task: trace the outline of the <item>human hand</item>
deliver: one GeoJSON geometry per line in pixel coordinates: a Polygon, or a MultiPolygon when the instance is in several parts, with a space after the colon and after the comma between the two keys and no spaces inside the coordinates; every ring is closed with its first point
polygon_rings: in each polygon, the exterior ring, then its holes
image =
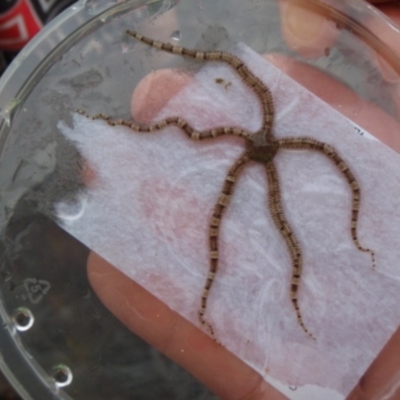
{"type": "MultiPolygon", "coordinates": [[[[319,72],[315,71],[303,64],[285,59],[276,59],[275,64],[324,100],[336,108],[340,105],[340,112],[347,115],[360,125],[373,132],[394,149],[400,151],[400,143],[393,133],[398,131],[395,125],[391,124],[389,129],[385,128],[387,116],[369,103],[357,100],[357,96],[350,90],[344,87],[338,88],[337,83],[331,82],[332,86],[325,86],[329,82],[322,83],[324,79],[319,72]],[[351,117],[349,113],[351,109],[354,113],[351,117]]],[[[400,398],[399,382],[400,378],[400,360],[398,356],[400,349],[400,328],[389,341],[349,396],[347,400],[388,399],[396,399],[400,398]]],[[[294,13],[288,18],[283,18],[283,30],[288,43],[306,57],[318,56],[328,46],[336,39],[329,30],[322,27],[323,21],[317,17],[312,21],[294,13]],[[315,41],[305,41],[303,45],[299,39],[314,29],[324,29],[324,34],[314,35],[315,41]]],[[[400,24],[400,7],[398,3],[381,0],[370,1],[381,11],[391,18],[394,23],[400,24]]],[[[374,32],[378,32],[378,36],[393,48],[393,53],[399,57],[400,53],[398,39],[394,34],[392,38],[386,29],[382,29],[379,36],[380,27],[373,26],[374,32]]],[[[383,78],[392,83],[400,82],[398,74],[392,74],[380,60],[376,58],[376,63],[382,74],[383,78]]],[[[400,91],[398,84],[394,86],[393,99],[397,106],[397,114],[400,110],[400,91]]],[[[282,12],[288,14],[287,4],[282,3],[282,12]]]]}
{"type": "MultiPolygon", "coordinates": [[[[106,306],[129,328],[165,354],[183,366],[222,398],[233,399],[284,399],[285,397],[264,381],[261,376],[225,349],[217,344],[201,331],[98,256],[92,252],[88,261],[88,274],[93,287],[106,306]]],[[[294,69],[291,60],[274,57],[269,59],[291,75],[296,74],[296,80],[305,79],[302,83],[310,90],[316,92],[322,86],[325,91],[317,94],[334,107],[339,103],[346,105],[345,109],[353,109],[355,105],[359,110],[356,122],[384,138],[388,131],[394,132],[398,127],[393,120],[379,109],[361,99],[351,91],[337,82],[303,64],[297,63],[294,69]]],[[[136,90],[132,106],[136,119],[144,123],[148,122],[167,102],[174,94],[187,84],[185,78],[171,70],[164,70],[148,76],[136,90]],[[158,93],[156,98],[151,97],[150,93],[158,93]]],[[[352,395],[352,399],[371,399],[393,381],[400,367],[394,358],[400,345],[400,332],[388,343],[389,351],[384,350],[365,376],[363,380],[352,395]]],[[[394,141],[388,135],[387,140],[392,140],[391,146],[400,149],[400,142],[394,141]]]]}

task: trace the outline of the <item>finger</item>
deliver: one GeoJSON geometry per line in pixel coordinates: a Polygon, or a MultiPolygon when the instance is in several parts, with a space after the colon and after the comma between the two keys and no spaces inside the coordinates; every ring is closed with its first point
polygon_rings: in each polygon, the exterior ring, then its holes
{"type": "MultiPolygon", "coordinates": [[[[377,21],[371,21],[371,28],[383,41],[389,45],[392,53],[397,59],[391,63],[388,63],[385,58],[380,56],[379,51],[376,52],[376,64],[381,71],[385,80],[391,83],[390,88],[395,106],[396,104],[397,113],[400,113],[400,32],[394,27],[389,27],[381,22],[377,21]],[[395,61],[396,66],[392,65],[395,61]]],[[[396,24],[400,27],[400,2],[397,1],[393,2],[386,2],[378,7],[384,13],[396,24]]]]}
{"type": "Polygon", "coordinates": [[[399,358],[400,350],[400,329],[398,329],[361,379],[359,383],[349,395],[348,400],[396,399],[400,398],[400,388],[399,384],[400,380],[400,362],[399,358]]]}
{"type": "Polygon", "coordinates": [[[366,101],[350,88],[344,85],[315,68],[309,65],[279,54],[275,54],[265,57],[271,62],[292,78],[338,111],[363,128],[374,135],[386,144],[395,150],[400,152],[400,137],[396,133],[400,131],[400,123],[378,107],[373,104],[366,101]]]}
{"type": "Polygon", "coordinates": [[[92,251],[88,260],[88,277],[93,288],[107,308],[115,315],[131,330],[190,372],[218,395],[226,399],[238,399],[259,400],[263,399],[282,400],[287,399],[275,389],[264,381],[260,375],[185,319],[171,309],[139,285],[92,251]]]}
{"type": "MultiPolygon", "coordinates": [[[[394,149],[400,153],[400,140],[397,135],[400,130],[400,123],[394,119],[375,105],[367,102],[349,88],[341,84],[313,67],[295,60],[279,55],[271,55],[266,57],[283,71],[337,110],[373,134],[394,149]]],[[[349,396],[347,400],[368,400],[386,398],[394,399],[400,396],[400,389],[398,384],[400,377],[400,328],[393,336],[381,352],[349,396]]]]}
{"type": "MultiPolygon", "coordinates": [[[[317,58],[329,53],[330,49],[335,43],[339,33],[337,23],[346,25],[350,31],[367,45],[373,59],[382,73],[385,79],[391,82],[399,80],[400,68],[400,48],[397,44],[400,40],[398,30],[388,25],[388,21],[369,12],[373,16],[363,22],[362,26],[351,20],[345,21],[345,13],[333,15],[330,8],[315,0],[279,0],[278,4],[281,10],[282,30],[283,36],[290,47],[305,58],[317,58]]],[[[379,4],[379,9],[392,19],[393,23],[399,23],[400,17],[400,3],[387,2],[379,4]]]]}
{"type": "Polygon", "coordinates": [[[324,16],[309,10],[302,5],[302,2],[287,0],[279,0],[278,3],[281,15],[281,24],[282,34],[289,47],[290,47],[305,58],[317,58],[323,56],[328,52],[330,48],[335,42],[339,33],[335,23],[329,20],[324,16]]]}
{"type": "Polygon", "coordinates": [[[148,75],[140,81],[133,94],[131,102],[131,114],[137,122],[145,124],[150,124],[163,107],[166,105],[167,101],[175,96],[186,86],[191,83],[193,79],[190,75],[183,71],[171,69],[161,69],[163,70],[158,70],[148,75]]]}
{"type": "MultiPolygon", "coordinates": [[[[372,18],[366,22],[366,25],[371,32],[382,42],[389,47],[389,57],[384,52],[383,46],[372,46],[375,64],[378,67],[382,74],[384,79],[389,82],[400,82],[400,35],[398,30],[392,26],[389,26],[387,20],[380,18],[372,18]]],[[[390,18],[390,22],[400,25],[400,3],[384,3],[377,8],[390,18]]]]}

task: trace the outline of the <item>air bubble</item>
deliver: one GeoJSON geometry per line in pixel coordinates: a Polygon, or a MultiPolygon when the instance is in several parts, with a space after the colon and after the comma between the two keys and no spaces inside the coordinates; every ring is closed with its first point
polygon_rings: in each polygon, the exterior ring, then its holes
{"type": "Polygon", "coordinates": [[[170,37],[172,40],[179,41],[181,40],[181,35],[180,30],[177,30],[173,32],[170,37]]]}
{"type": "Polygon", "coordinates": [[[12,315],[12,319],[17,330],[23,332],[21,331],[26,331],[28,330],[33,326],[34,322],[34,318],[32,313],[29,309],[24,307],[20,307],[15,310],[12,315]]]}
{"type": "Polygon", "coordinates": [[[74,221],[79,219],[83,216],[87,203],[87,196],[83,195],[73,200],[65,201],[58,203],[56,207],[57,212],[57,216],[61,219],[65,221],[74,221]]]}
{"type": "Polygon", "coordinates": [[[52,368],[52,372],[51,374],[55,382],[56,386],[60,387],[64,387],[70,385],[73,379],[73,375],[69,367],[63,364],[59,364],[52,368]]]}

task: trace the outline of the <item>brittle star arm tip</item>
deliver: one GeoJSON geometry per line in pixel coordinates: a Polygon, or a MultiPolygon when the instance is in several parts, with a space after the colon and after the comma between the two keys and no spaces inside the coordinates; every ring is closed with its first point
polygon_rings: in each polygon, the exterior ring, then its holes
{"type": "Polygon", "coordinates": [[[132,30],[127,30],[127,34],[153,48],[177,55],[188,57],[200,61],[211,61],[222,62],[230,66],[234,69],[246,86],[253,90],[258,97],[262,107],[263,128],[268,131],[272,130],[274,119],[274,104],[272,94],[267,85],[251,71],[251,69],[237,56],[224,51],[200,51],[170,44],[165,42],[158,41],[142,35],[132,30]]]}
{"type": "Polygon", "coordinates": [[[201,306],[198,313],[201,324],[207,326],[213,338],[215,338],[214,330],[212,326],[204,317],[206,312],[208,296],[212,286],[218,269],[219,259],[219,234],[223,216],[228,207],[234,192],[238,177],[246,164],[249,162],[249,158],[246,152],[240,156],[229,170],[224,181],[222,189],[213,210],[209,228],[210,267],[206,282],[203,290],[203,294],[201,300],[201,306]]]}
{"type": "Polygon", "coordinates": [[[285,215],[282,203],[282,197],[280,187],[280,181],[277,169],[272,161],[265,164],[266,174],[267,172],[269,208],[271,216],[275,225],[285,242],[291,256],[293,268],[290,291],[291,293],[291,300],[296,313],[298,322],[306,334],[315,340],[314,336],[305,325],[298,302],[298,292],[303,266],[303,258],[300,244],[285,215]]]}
{"type": "Polygon", "coordinates": [[[361,188],[356,178],[349,165],[344,160],[336,149],[331,145],[309,137],[291,137],[278,140],[279,146],[284,149],[295,150],[308,150],[317,151],[328,157],[333,163],[348,183],[352,191],[352,199],[351,232],[352,239],[355,245],[360,251],[370,253],[372,264],[372,268],[375,269],[375,251],[370,248],[362,246],[358,238],[358,234],[357,230],[359,217],[359,212],[361,200],[361,188]]]}

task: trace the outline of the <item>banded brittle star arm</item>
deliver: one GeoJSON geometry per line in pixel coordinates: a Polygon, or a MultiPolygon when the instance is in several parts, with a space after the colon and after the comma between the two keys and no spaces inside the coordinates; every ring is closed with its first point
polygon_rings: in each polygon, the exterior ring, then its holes
{"type": "Polygon", "coordinates": [[[150,46],[163,51],[201,61],[213,61],[222,62],[232,67],[243,81],[245,85],[249,87],[257,96],[261,102],[263,118],[262,116],[262,128],[270,135],[274,122],[274,104],[272,95],[269,89],[246,65],[240,58],[232,54],[222,51],[214,51],[204,52],[192,49],[189,49],[167,43],[160,42],[144,36],[132,30],[128,30],[127,34],[144,43],[150,46]]]}
{"type": "Polygon", "coordinates": [[[217,127],[212,129],[200,131],[195,129],[184,119],[180,117],[169,117],[157,123],[150,125],[141,125],[129,120],[119,119],[114,119],[107,115],[102,113],[92,116],[83,110],[77,108],[76,112],[92,120],[103,120],[111,126],[124,126],[129,128],[136,132],[147,133],[159,131],[169,126],[175,126],[181,129],[186,134],[189,139],[196,140],[204,140],[226,135],[240,137],[246,139],[250,137],[252,133],[237,127],[217,127]]]}
{"type": "Polygon", "coordinates": [[[206,312],[208,296],[214,281],[218,269],[219,257],[219,236],[223,215],[228,207],[234,192],[235,186],[238,178],[244,167],[250,160],[246,152],[234,163],[234,164],[229,170],[225,179],[221,192],[215,205],[212,214],[209,231],[210,264],[210,267],[203,293],[201,300],[201,307],[199,311],[199,315],[200,323],[206,326],[214,339],[215,339],[215,332],[212,326],[204,317],[206,312]]]}
{"type": "Polygon", "coordinates": [[[293,268],[290,291],[291,295],[291,300],[295,310],[298,322],[302,328],[311,338],[316,339],[307,328],[303,320],[298,301],[298,290],[302,273],[303,263],[303,258],[300,244],[284,213],[282,203],[282,199],[279,181],[279,177],[278,172],[273,162],[268,162],[265,166],[268,180],[269,202],[269,208],[271,216],[275,225],[285,242],[289,251],[292,262],[293,268]]]}
{"type": "Polygon", "coordinates": [[[336,149],[332,146],[323,142],[318,141],[312,138],[304,137],[297,137],[293,138],[286,138],[278,140],[279,147],[283,149],[296,150],[308,150],[317,151],[324,154],[330,159],[345,178],[349,185],[352,191],[352,202],[351,225],[351,234],[354,244],[360,251],[369,253],[372,261],[372,267],[375,268],[375,252],[370,248],[362,246],[358,238],[357,229],[361,196],[361,191],[360,186],[354,174],[351,170],[349,166],[339,154],[336,149]]]}

